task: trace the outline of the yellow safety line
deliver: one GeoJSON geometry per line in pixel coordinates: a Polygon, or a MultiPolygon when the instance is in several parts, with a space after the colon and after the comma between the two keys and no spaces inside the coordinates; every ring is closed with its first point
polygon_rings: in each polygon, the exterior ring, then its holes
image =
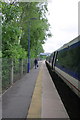
{"type": "Polygon", "coordinates": [[[38,78],[37,78],[35,87],[34,92],[32,98],[32,99],[28,113],[27,119],[28,118],[41,118],[41,107],[42,95],[41,97],[42,91],[42,65],[41,67],[38,75],[38,78]]]}

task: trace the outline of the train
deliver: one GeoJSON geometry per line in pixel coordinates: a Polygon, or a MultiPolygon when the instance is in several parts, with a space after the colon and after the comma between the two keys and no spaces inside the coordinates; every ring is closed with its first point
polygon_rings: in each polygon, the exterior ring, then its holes
{"type": "Polygon", "coordinates": [[[46,58],[46,62],[50,67],[50,69],[56,73],[71,89],[80,99],[80,34],[79,36],[75,38],[69,42],[65,44],[57,50],[50,54],[51,55],[46,58]]]}

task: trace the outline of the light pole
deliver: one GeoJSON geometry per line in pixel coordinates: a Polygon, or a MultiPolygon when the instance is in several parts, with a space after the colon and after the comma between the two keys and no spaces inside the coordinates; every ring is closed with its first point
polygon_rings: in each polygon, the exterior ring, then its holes
{"type": "Polygon", "coordinates": [[[27,73],[29,73],[30,69],[30,21],[28,21],[28,60],[27,69],[27,73]]]}
{"type": "Polygon", "coordinates": [[[30,20],[36,20],[38,18],[30,18],[28,22],[28,60],[27,69],[27,73],[31,72],[30,71],[30,20]]]}

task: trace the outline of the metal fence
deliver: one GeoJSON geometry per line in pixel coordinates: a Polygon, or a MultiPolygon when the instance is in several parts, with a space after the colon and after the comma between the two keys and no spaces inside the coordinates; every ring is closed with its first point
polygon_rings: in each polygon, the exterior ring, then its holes
{"type": "MultiPolygon", "coordinates": [[[[23,59],[19,60],[21,59],[14,61],[16,60],[8,59],[2,59],[2,92],[3,92],[15,82],[20,79],[21,79],[23,75],[27,73],[27,59],[23,59]]],[[[32,69],[34,65],[34,61],[32,58],[30,61],[30,69],[32,69]]]]}

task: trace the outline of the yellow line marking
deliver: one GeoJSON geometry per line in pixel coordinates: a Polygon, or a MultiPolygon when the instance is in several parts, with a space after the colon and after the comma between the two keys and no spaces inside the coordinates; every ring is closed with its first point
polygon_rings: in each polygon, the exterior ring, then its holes
{"type": "Polygon", "coordinates": [[[28,118],[41,118],[41,107],[42,95],[41,97],[42,91],[42,65],[41,67],[38,75],[38,78],[37,78],[35,87],[34,92],[32,98],[32,99],[28,113],[27,119],[28,118]]]}

